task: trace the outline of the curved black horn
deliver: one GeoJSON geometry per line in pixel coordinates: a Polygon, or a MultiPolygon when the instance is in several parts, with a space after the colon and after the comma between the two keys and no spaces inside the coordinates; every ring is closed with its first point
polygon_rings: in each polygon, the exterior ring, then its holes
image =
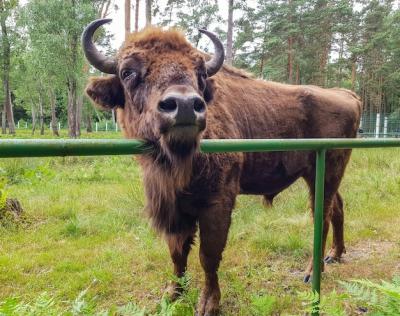
{"type": "Polygon", "coordinates": [[[223,45],[219,38],[218,39],[217,35],[212,32],[208,31],[204,29],[199,29],[199,33],[200,32],[208,36],[213,43],[214,45],[214,55],[211,60],[210,60],[206,62],[207,74],[210,77],[217,73],[223,65],[225,54],[223,45]]]}
{"type": "Polygon", "coordinates": [[[87,26],[82,34],[82,45],[84,53],[89,63],[102,72],[110,74],[116,74],[117,70],[117,61],[113,58],[107,57],[98,51],[93,42],[93,35],[96,30],[101,26],[106,23],[112,22],[112,19],[98,19],[93,21],[87,26]]]}

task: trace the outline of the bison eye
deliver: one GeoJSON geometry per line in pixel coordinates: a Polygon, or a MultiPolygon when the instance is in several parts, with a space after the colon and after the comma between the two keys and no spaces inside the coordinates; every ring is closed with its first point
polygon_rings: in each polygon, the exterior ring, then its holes
{"type": "Polygon", "coordinates": [[[198,76],[199,76],[198,79],[199,89],[203,91],[205,88],[206,84],[207,74],[204,72],[200,72],[198,76]]]}
{"type": "Polygon", "coordinates": [[[135,70],[131,69],[125,69],[121,71],[121,77],[123,80],[132,79],[136,77],[137,76],[137,72],[135,70]]]}

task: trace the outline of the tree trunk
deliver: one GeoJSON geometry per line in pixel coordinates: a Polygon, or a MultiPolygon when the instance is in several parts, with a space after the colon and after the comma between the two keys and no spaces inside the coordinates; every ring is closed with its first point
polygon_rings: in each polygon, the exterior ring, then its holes
{"type": "Polygon", "coordinates": [[[263,73],[264,68],[265,58],[264,54],[262,54],[260,62],[259,76],[262,78],[264,78],[263,73]]]}
{"type": "Polygon", "coordinates": [[[300,68],[298,62],[296,65],[296,84],[299,85],[300,83],[300,68]]]}
{"type": "MultiPolygon", "coordinates": [[[[13,110],[12,106],[10,86],[9,87],[10,80],[9,76],[10,72],[10,44],[8,36],[6,21],[7,17],[7,14],[4,2],[4,0],[0,0],[0,13],[1,17],[0,20],[2,35],[2,45],[3,49],[2,53],[3,65],[3,77],[4,99],[4,109],[3,111],[7,120],[8,125],[10,134],[15,134],[15,127],[13,115],[13,110]]],[[[3,123],[4,119],[2,119],[2,132],[5,133],[5,122],[3,123]]]]}
{"type": "Polygon", "coordinates": [[[135,13],[135,32],[138,32],[138,28],[139,29],[138,27],[139,13],[139,0],[136,0],[135,13]]]}
{"type": "Polygon", "coordinates": [[[52,131],[54,136],[59,136],[57,120],[56,113],[56,99],[55,94],[53,90],[50,90],[49,94],[51,107],[51,125],[52,131]]]}
{"type": "Polygon", "coordinates": [[[112,119],[113,124],[117,123],[116,122],[115,114],[115,110],[113,109],[112,111],[111,109],[112,119]]]}
{"type": "Polygon", "coordinates": [[[169,16],[167,25],[170,26],[172,22],[172,17],[174,10],[174,5],[173,1],[170,5],[169,10],[169,16]]]}
{"type": "Polygon", "coordinates": [[[327,65],[331,48],[332,43],[333,33],[332,27],[333,23],[332,16],[323,12],[330,10],[330,6],[329,1],[325,0],[317,0],[315,8],[313,13],[317,16],[322,16],[318,19],[318,23],[315,26],[318,30],[317,44],[315,52],[316,52],[316,59],[318,62],[318,69],[317,69],[313,80],[315,84],[325,88],[327,81],[327,65]]]}
{"type": "MultiPolygon", "coordinates": [[[[262,44],[261,52],[260,69],[259,68],[260,73],[260,77],[263,78],[264,78],[264,71],[263,73],[265,61],[266,56],[265,53],[265,49],[266,37],[264,36],[262,44]]],[[[264,23],[263,33],[266,34],[267,30],[267,23],[264,23]]]]}
{"type": "Polygon", "coordinates": [[[76,88],[76,84],[75,80],[71,79],[69,83],[68,90],[68,103],[67,107],[68,123],[69,137],[72,138],[76,138],[76,88]]]}
{"type": "Polygon", "coordinates": [[[87,114],[87,119],[86,130],[89,134],[90,133],[93,131],[91,117],[90,113],[87,114]]]}
{"type": "Polygon", "coordinates": [[[5,103],[3,104],[2,117],[2,134],[6,134],[7,130],[6,132],[6,116],[5,103]]]}
{"type": "Polygon", "coordinates": [[[126,40],[131,31],[131,1],[129,0],[125,0],[125,40],[126,40]]]}
{"type": "Polygon", "coordinates": [[[39,94],[39,115],[40,131],[40,135],[44,135],[44,115],[43,106],[43,102],[41,94],[39,94]]]}
{"type": "Polygon", "coordinates": [[[323,51],[323,53],[320,59],[320,67],[319,71],[320,75],[319,84],[321,87],[325,87],[327,82],[327,64],[329,56],[330,48],[331,48],[331,44],[332,43],[328,42],[323,51]]]}
{"type": "Polygon", "coordinates": [[[351,81],[351,88],[354,92],[355,88],[356,74],[356,60],[354,57],[352,60],[352,64],[351,81]]]}
{"type": "MultiPolygon", "coordinates": [[[[67,110],[68,122],[69,138],[77,138],[76,128],[77,118],[76,119],[77,109],[77,95],[78,85],[77,80],[72,74],[68,79],[67,85],[68,87],[68,101],[67,110]]],[[[70,48],[70,56],[71,66],[70,64],[71,69],[76,69],[78,61],[78,40],[79,36],[78,33],[72,33],[68,38],[68,44],[70,48]]],[[[76,0],[71,0],[72,7],[76,8],[76,0]]]]}
{"type": "Polygon", "coordinates": [[[338,61],[339,67],[339,72],[337,80],[337,86],[340,87],[342,86],[342,64],[344,49],[344,36],[342,35],[341,37],[339,51],[339,57],[338,61]]]}
{"type": "Polygon", "coordinates": [[[146,0],[146,26],[150,26],[151,25],[152,15],[152,7],[151,9],[152,4],[152,0],[146,0]]]}
{"type": "Polygon", "coordinates": [[[233,59],[232,51],[233,45],[233,0],[229,0],[228,17],[228,22],[227,39],[226,56],[226,60],[227,64],[232,65],[233,59]]]}
{"type": "Polygon", "coordinates": [[[103,2],[98,12],[98,17],[101,18],[106,18],[109,12],[109,8],[111,4],[111,0],[107,0],[106,2],[103,2]]]}
{"type": "Polygon", "coordinates": [[[293,82],[293,39],[290,35],[288,38],[288,63],[287,67],[288,75],[288,83],[292,84],[293,82]]]}
{"type": "Polygon", "coordinates": [[[36,118],[35,107],[32,99],[31,102],[32,102],[31,109],[32,125],[32,135],[34,135],[36,128],[36,118]]]}
{"type": "MultiPolygon", "coordinates": [[[[287,77],[288,83],[292,84],[293,82],[293,38],[289,28],[288,41],[288,51],[287,70],[287,77]]],[[[289,14],[288,19],[291,26],[293,22],[292,12],[293,8],[292,4],[292,0],[288,1],[289,10],[289,14]]]]}
{"type": "Polygon", "coordinates": [[[15,134],[15,126],[13,114],[13,107],[11,97],[11,92],[9,86],[9,79],[7,79],[5,83],[4,91],[5,93],[5,104],[4,109],[6,113],[6,117],[8,125],[9,130],[9,134],[15,134]]]}
{"type": "Polygon", "coordinates": [[[83,99],[83,95],[81,95],[78,99],[77,97],[76,106],[76,114],[75,116],[76,120],[75,127],[76,131],[75,133],[78,138],[81,134],[81,119],[82,115],[83,99]]]}

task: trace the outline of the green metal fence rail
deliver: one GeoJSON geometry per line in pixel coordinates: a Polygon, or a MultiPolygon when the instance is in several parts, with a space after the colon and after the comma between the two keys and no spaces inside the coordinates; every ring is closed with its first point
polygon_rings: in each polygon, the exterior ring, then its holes
{"type": "MultiPolygon", "coordinates": [[[[205,153],[238,152],[259,152],[282,151],[292,151],[303,150],[316,152],[315,210],[314,221],[313,267],[312,288],[319,296],[321,287],[322,247],[323,213],[324,197],[325,159],[326,151],[334,149],[367,148],[400,147],[400,139],[386,138],[382,139],[250,139],[246,140],[240,139],[224,139],[202,140],[200,147],[201,151],[205,153]]],[[[70,156],[120,155],[142,154],[152,150],[141,140],[122,140],[106,139],[94,140],[90,139],[80,140],[43,140],[21,139],[13,140],[0,140],[0,158],[31,157],[70,156]]],[[[312,315],[319,315],[318,302],[316,302],[316,310],[312,315]]]]}

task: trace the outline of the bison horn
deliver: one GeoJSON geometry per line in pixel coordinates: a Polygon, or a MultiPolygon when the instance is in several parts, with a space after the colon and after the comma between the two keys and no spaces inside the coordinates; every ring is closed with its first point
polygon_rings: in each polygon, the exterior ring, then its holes
{"type": "Polygon", "coordinates": [[[217,73],[223,65],[225,54],[223,45],[219,38],[218,39],[217,35],[212,32],[208,31],[204,29],[199,29],[200,32],[204,34],[210,38],[214,45],[214,55],[210,60],[206,62],[207,75],[210,77],[217,73]]]}
{"type": "Polygon", "coordinates": [[[107,57],[98,51],[93,42],[93,35],[96,30],[101,26],[106,23],[112,22],[112,19],[98,19],[93,21],[87,26],[82,34],[82,45],[84,53],[86,57],[90,64],[102,72],[110,74],[117,74],[117,61],[113,58],[107,57]]]}

